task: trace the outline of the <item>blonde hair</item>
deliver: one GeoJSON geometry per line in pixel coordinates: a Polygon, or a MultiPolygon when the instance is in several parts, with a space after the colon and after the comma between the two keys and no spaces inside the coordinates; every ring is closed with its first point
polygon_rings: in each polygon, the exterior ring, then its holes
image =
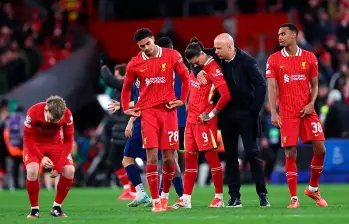
{"type": "Polygon", "coordinates": [[[63,98],[59,96],[50,96],[46,101],[47,108],[50,113],[55,121],[59,121],[63,116],[66,109],[66,104],[63,98]]]}

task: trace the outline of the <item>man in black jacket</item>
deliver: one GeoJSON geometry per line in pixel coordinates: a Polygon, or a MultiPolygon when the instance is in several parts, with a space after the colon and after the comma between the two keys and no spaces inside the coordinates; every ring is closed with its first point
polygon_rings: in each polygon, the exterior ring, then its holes
{"type": "MultiPolygon", "coordinates": [[[[231,100],[222,111],[218,114],[218,124],[221,131],[225,148],[226,170],[229,188],[230,199],[227,207],[242,207],[240,196],[240,186],[241,188],[238,158],[238,137],[241,136],[243,142],[245,153],[245,160],[250,163],[250,167],[256,186],[256,190],[260,200],[260,206],[270,206],[267,197],[267,191],[265,182],[261,156],[257,144],[257,138],[261,135],[259,113],[265,101],[266,87],[266,83],[265,79],[257,66],[256,60],[242,50],[235,46],[233,38],[228,33],[223,33],[216,37],[214,41],[214,49],[204,49],[204,52],[212,56],[220,65],[229,88],[231,96],[231,100]]],[[[204,73],[201,71],[198,75],[198,79],[205,84],[204,73]]]]}
{"type": "MultiPolygon", "coordinates": [[[[116,175],[122,184],[124,188],[124,192],[120,195],[119,200],[132,200],[136,197],[133,193],[136,191],[133,186],[130,182],[125,169],[122,164],[123,155],[125,146],[127,139],[125,136],[125,129],[127,125],[129,118],[120,111],[116,111],[108,117],[104,130],[105,138],[105,148],[109,151],[109,155],[110,165],[112,170],[116,175]]],[[[120,102],[120,97],[123,84],[124,78],[126,71],[126,64],[120,64],[115,66],[113,75],[106,65],[106,58],[102,53],[100,60],[101,66],[101,76],[107,85],[115,89],[113,99],[120,102]]]]}

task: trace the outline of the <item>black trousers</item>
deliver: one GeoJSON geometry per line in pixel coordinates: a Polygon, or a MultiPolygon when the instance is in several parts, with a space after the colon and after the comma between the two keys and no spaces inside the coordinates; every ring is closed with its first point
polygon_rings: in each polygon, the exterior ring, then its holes
{"type": "Polygon", "coordinates": [[[238,137],[241,136],[243,142],[245,153],[245,160],[249,162],[252,175],[256,185],[256,190],[258,194],[267,193],[266,185],[265,183],[262,158],[257,146],[257,136],[258,128],[257,122],[248,111],[236,111],[231,113],[229,118],[225,118],[224,121],[220,116],[220,127],[225,148],[225,152],[227,180],[229,188],[229,194],[231,198],[241,198],[240,189],[241,185],[238,158],[238,137]]]}

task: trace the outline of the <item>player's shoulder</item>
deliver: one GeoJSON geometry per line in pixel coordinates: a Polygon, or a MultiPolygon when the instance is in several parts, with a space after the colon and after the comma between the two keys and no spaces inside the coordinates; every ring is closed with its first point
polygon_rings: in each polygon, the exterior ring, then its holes
{"type": "Polygon", "coordinates": [[[177,59],[182,58],[181,54],[176,50],[175,49],[167,48],[161,48],[159,49],[163,52],[162,53],[161,52],[162,56],[173,57],[171,58],[177,59]]]}
{"type": "Polygon", "coordinates": [[[33,105],[29,108],[27,113],[30,114],[34,114],[38,113],[42,111],[43,112],[46,105],[46,102],[41,102],[37,103],[33,105]]]}
{"type": "Polygon", "coordinates": [[[218,70],[216,69],[220,70],[220,67],[216,61],[212,58],[212,57],[208,59],[202,68],[207,72],[210,72],[218,70]]]}
{"type": "Polygon", "coordinates": [[[316,59],[316,57],[314,53],[313,52],[302,49],[301,48],[301,53],[300,57],[301,56],[304,58],[312,59],[316,59]]]}
{"type": "Polygon", "coordinates": [[[282,56],[283,58],[281,51],[282,50],[275,52],[268,57],[268,61],[270,62],[274,62],[281,58],[282,56]]]}
{"type": "Polygon", "coordinates": [[[130,68],[141,61],[142,59],[141,53],[139,53],[139,54],[131,58],[129,62],[127,64],[127,68],[130,68]]]}
{"type": "Polygon", "coordinates": [[[66,108],[65,113],[64,111],[63,122],[64,123],[68,125],[73,124],[73,117],[71,112],[69,108],[66,108]]]}

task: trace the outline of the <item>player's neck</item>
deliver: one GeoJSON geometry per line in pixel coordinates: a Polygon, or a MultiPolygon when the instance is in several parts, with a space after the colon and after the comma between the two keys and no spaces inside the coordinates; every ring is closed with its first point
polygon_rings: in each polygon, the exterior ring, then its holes
{"type": "Polygon", "coordinates": [[[297,53],[297,51],[299,47],[298,48],[297,44],[294,44],[290,45],[286,47],[285,48],[286,52],[291,56],[295,56],[297,53]]]}
{"type": "Polygon", "coordinates": [[[155,48],[153,52],[149,55],[146,55],[150,58],[156,57],[157,54],[159,49],[158,48],[156,45],[155,48]]]}
{"type": "Polygon", "coordinates": [[[206,54],[204,64],[206,64],[209,59],[212,58],[211,56],[207,55],[206,54]]]}

